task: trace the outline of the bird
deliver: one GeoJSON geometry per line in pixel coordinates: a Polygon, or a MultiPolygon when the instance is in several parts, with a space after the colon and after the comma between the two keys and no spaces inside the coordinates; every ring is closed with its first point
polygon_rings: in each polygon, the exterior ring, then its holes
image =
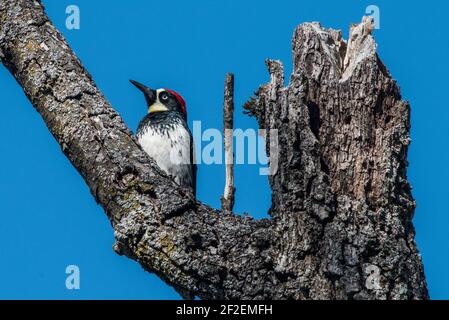
{"type": "Polygon", "coordinates": [[[187,123],[187,114],[186,103],[180,94],[173,90],[164,88],[154,90],[134,80],[129,81],[144,94],[147,106],[147,114],[139,123],[136,134],[136,138],[146,153],[156,161],[157,165],[173,179],[178,185],[190,188],[190,189],[196,197],[196,181],[197,167],[195,163],[193,137],[187,123]]]}

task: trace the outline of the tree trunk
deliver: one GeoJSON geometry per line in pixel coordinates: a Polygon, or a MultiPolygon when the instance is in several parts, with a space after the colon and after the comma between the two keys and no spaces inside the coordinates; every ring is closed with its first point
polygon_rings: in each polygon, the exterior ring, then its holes
{"type": "Polygon", "coordinates": [[[277,130],[279,141],[278,171],[270,177],[272,190],[271,219],[256,220],[220,212],[196,201],[189,192],[171,181],[142,150],[131,132],[96,87],[91,77],[45,14],[40,1],[2,0],[0,4],[0,58],[22,87],[69,159],[85,180],[97,202],[103,207],[115,231],[115,251],[137,261],[147,270],[153,272],[187,298],[198,296],[205,299],[422,299],[428,298],[421,260],[416,248],[412,220],[415,205],[406,176],[410,107],[401,98],[398,87],[376,54],[376,46],[371,34],[371,21],[367,19],[351,29],[351,38],[346,45],[338,31],[323,29],[318,23],[305,23],[295,30],[293,42],[294,70],[288,86],[284,87],[282,63],[268,60],[271,79],[246,106],[248,112],[256,116],[261,128],[269,129],[268,136],[277,130]]]}

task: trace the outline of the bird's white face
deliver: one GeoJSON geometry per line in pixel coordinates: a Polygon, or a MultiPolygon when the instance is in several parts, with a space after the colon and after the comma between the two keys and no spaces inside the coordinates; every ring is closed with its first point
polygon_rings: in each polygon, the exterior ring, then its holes
{"type": "Polygon", "coordinates": [[[168,94],[165,89],[161,88],[156,90],[156,100],[148,109],[148,113],[167,111],[168,111],[168,109],[164,103],[168,100],[168,94]]]}
{"type": "Polygon", "coordinates": [[[131,83],[136,86],[139,90],[143,92],[146,100],[148,109],[148,113],[165,112],[179,112],[187,116],[186,108],[186,104],[184,100],[181,95],[174,91],[169,89],[163,88],[158,89],[154,90],[134,80],[130,80],[131,83]]]}

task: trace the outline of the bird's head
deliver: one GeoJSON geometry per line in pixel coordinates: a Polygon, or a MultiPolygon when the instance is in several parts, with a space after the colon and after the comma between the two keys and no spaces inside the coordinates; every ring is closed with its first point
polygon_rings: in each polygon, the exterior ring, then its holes
{"type": "Polygon", "coordinates": [[[139,90],[143,92],[146,100],[148,109],[148,113],[163,112],[178,112],[187,117],[186,104],[184,100],[181,95],[176,92],[172,90],[163,88],[161,89],[154,90],[134,80],[130,80],[131,83],[136,86],[139,90]]]}

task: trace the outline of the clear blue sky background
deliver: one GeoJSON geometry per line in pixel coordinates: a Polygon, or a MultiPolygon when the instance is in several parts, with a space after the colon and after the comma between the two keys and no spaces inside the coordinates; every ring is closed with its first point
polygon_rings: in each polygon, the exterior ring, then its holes
{"type": "MultiPolygon", "coordinates": [[[[201,120],[204,127],[222,128],[221,111],[224,75],[228,70],[236,73],[236,100],[239,107],[258,86],[269,79],[263,61],[268,57],[280,59],[285,63],[287,72],[291,72],[291,36],[296,25],[308,21],[320,21],[325,26],[343,30],[346,38],[350,22],[358,22],[370,3],[380,7],[381,29],[375,32],[381,57],[401,86],[403,95],[412,105],[412,139],[409,175],[418,205],[415,218],[418,245],[424,260],[426,274],[432,298],[449,298],[449,219],[447,198],[449,131],[448,85],[449,47],[447,28],[449,6],[447,1],[430,1],[410,3],[403,1],[276,1],[274,6],[270,1],[131,1],[122,2],[75,0],[45,0],[47,13],[69,42],[108,99],[133,130],[146,111],[142,95],[127,82],[131,77],[154,87],[169,87],[182,93],[188,103],[189,120],[201,120]],[[81,11],[81,29],[69,31],[65,27],[65,7],[70,4],[77,4],[81,11]]],[[[96,205],[83,181],[64,156],[42,121],[10,74],[0,66],[1,115],[0,120],[0,298],[101,299],[178,299],[177,293],[153,275],[144,272],[137,263],[112,252],[113,232],[101,208],[96,205]],[[70,291],[65,288],[65,267],[72,263],[81,268],[81,290],[70,291]]],[[[236,210],[258,217],[265,216],[270,204],[270,194],[266,177],[258,175],[258,166],[239,166],[236,170],[237,199],[236,210]]],[[[199,168],[199,199],[218,208],[224,177],[222,166],[203,166],[199,168]]],[[[236,126],[242,128],[257,128],[255,121],[237,112],[236,126]]]]}

